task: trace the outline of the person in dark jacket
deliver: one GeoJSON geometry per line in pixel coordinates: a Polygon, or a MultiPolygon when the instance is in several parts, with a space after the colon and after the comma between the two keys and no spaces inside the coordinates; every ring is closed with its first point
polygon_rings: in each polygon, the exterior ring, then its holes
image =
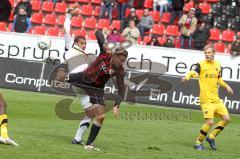
{"type": "Polygon", "coordinates": [[[156,36],[152,36],[151,41],[147,43],[147,45],[152,46],[161,46],[161,45],[158,40],[156,36]]]}
{"type": "Polygon", "coordinates": [[[28,32],[31,27],[31,25],[30,18],[28,17],[26,12],[25,9],[20,7],[18,10],[19,10],[19,12],[15,17],[13,23],[12,30],[10,31],[14,31],[20,33],[28,32]]]}
{"type": "Polygon", "coordinates": [[[30,18],[32,13],[32,7],[31,3],[27,0],[23,0],[19,2],[15,8],[14,13],[14,15],[17,15],[19,12],[19,8],[25,8],[26,12],[28,17],[30,18]]]}
{"type": "Polygon", "coordinates": [[[197,17],[198,23],[199,24],[201,24],[203,21],[203,16],[202,11],[199,7],[199,3],[195,3],[194,5],[195,11],[196,9],[195,14],[196,19],[197,17]]]}
{"type": "Polygon", "coordinates": [[[163,45],[163,47],[174,48],[175,47],[174,42],[173,36],[172,38],[171,36],[167,38],[167,40],[163,45]]]}
{"type": "Polygon", "coordinates": [[[205,49],[204,48],[207,44],[207,42],[210,36],[210,32],[208,28],[205,26],[205,22],[202,22],[200,26],[193,34],[194,45],[194,49],[201,50],[205,49]]]}
{"type": "Polygon", "coordinates": [[[136,14],[136,10],[133,8],[130,9],[130,14],[124,21],[123,25],[123,29],[122,30],[129,26],[129,22],[132,20],[134,20],[136,27],[138,25],[139,21],[138,16],[136,14]]]}
{"type": "Polygon", "coordinates": [[[11,5],[9,1],[10,0],[1,0],[0,11],[0,21],[5,21],[3,22],[8,21],[9,17],[10,17],[11,9],[11,5]]]}
{"type": "Polygon", "coordinates": [[[231,50],[231,54],[234,56],[240,55],[240,36],[238,36],[234,42],[233,42],[231,50]]]}
{"type": "Polygon", "coordinates": [[[170,20],[170,24],[173,24],[176,18],[177,15],[179,18],[182,17],[183,13],[183,8],[186,0],[172,0],[172,10],[170,20]]]}

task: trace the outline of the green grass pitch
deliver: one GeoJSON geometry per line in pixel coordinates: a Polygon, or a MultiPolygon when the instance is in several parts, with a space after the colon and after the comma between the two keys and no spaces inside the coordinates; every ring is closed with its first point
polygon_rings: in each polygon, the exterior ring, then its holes
{"type": "MultiPolygon", "coordinates": [[[[2,89],[4,96],[8,103],[9,129],[9,134],[16,142],[20,144],[20,148],[7,145],[0,145],[0,159],[75,159],[77,158],[82,159],[87,158],[91,159],[95,158],[102,159],[191,159],[240,159],[239,147],[240,147],[239,115],[231,115],[232,120],[229,126],[217,138],[216,143],[218,147],[218,151],[212,151],[205,141],[204,144],[206,150],[202,151],[197,151],[193,149],[196,137],[203,122],[201,111],[188,110],[172,108],[158,107],[137,104],[133,105],[123,104],[121,108],[121,117],[117,119],[113,116],[112,112],[108,112],[105,121],[104,125],[95,143],[97,147],[102,151],[98,152],[90,151],[85,151],[81,145],[72,145],[71,141],[79,124],[79,120],[63,120],[57,117],[54,110],[56,102],[66,97],[62,96],[2,89]],[[166,114],[168,117],[164,116],[160,119],[146,119],[144,114],[166,114]],[[142,115],[139,120],[137,116],[130,118],[129,114],[138,114],[142,115]],[[174,114],[179,117],[173,117],[174,114]]],[[[76,99],[70,108],[74,111],[82,111],[76,99]]],[[[84,136],[85,142],[89,133],[89,129],[84,136]]]]}

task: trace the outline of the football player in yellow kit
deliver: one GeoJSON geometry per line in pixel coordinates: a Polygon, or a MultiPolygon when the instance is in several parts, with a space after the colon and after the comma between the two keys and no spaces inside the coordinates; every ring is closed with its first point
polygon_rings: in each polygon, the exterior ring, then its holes
{"type": "Polygon", "coordinates": [[[214,60],[215,50],[211,45],[207,45],[204,49],[205,53],[205,60],[202,61],[196,64],[194,69],[192,71],[188,72],[186,76],[182,80],[183,83],[187,82],[191,78],[199,78],[200,94],[200,102],[201,108],[205,122],[201,129],[194,148],[198,150],[204,150],[202,143],[214,123],[214,117],[220,117],[221,119],[217,124],[214,130],[210,133],[206,139],[212,149],[216,151],[215,138],[226,126],[230,121],[230,117],[227,109],[223,102],[218,95],[218,87],[219,85],[225,88],[229,94],[233,94],[233,91],[230,86],[225,83],[221,77],[221,68],[219,62],[214,60]]]}
{"type": "Polygon", "coordinates": [[[8,129],[7,127],[8,123],[8,119],[6,111],[7,109],[7,105],[5,101],[1,92],[0,93],[0,131],[1,129],[0,143],[12,145],[16,146],[20,146],[18,144],[9,138],[8,133],[8,129]]]}

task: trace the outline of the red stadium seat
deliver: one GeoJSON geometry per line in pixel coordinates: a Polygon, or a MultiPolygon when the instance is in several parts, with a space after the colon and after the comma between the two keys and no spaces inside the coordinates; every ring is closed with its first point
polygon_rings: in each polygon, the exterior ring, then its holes
{"type": "Polygon", "coordinates": [[[63,37],[64,36],[64,32],[60,31],[58,35],[59,37],[63,37]]]}
{"type": "Polygon", "coordinates": [[[158,37],[158,40],[159,44],[163,45],[166,41],[166,38],[162,37],[158,37]]]}
{"type": "Polygon", "coordinates": [[[209,14],[211,10],[211,5],[208,3],[200,3],[199,6],[200,10],[201,9],[203,14],[209,14]]]}
{"type": "Polygon", "coordinates": [[[117,18],[118,16],[118,12],[117,8],[113,8],[112,17],[113,18],[117,18]]]}
{"type": "Polygon", "coordinates": [[[62,2],[57,2],[55,6],[55,12],[60,13],[65,13],[67,8],[67,4],[62,2]]]}
{"type": "Polygon", "coordinates": [[[56,15],[54,14],[46,14],[45,18],[44,19],[44,24],[53,25],[57,24],[56,23],[56,15]]]}
{"type": "Polygon", "coordinates": [[[45,26],[36,26],[34,29],[34,34],[41,35],[45,35],[46,30],[45,26]]]}
{"type": "Polygon", "coordinates": [[[95,31],[89,31],[88,34],[88,39],[91,40],[96,40],[95,31]]]}
{"type": "Polygon", "coordinates": [[[77,0],[77,2],[88,3],[89,3],[89,0],[77,0]]]}
{"type": "Polygon", "coordinates": [[[130,14],[130,9],[128,7],[125,12],[125,17],[128,17],[130,14]]]}
{"type": "Polygon", "coordinates": [[[4,22],[0,22],[0,31],[6,31],[7,24],[4,22]]]}
{"type": "Polygon", "coordinates": [[[191,8],[194,8],[194,2],[190,1],[192,2],[185,3],[184,10],[183,8],[184,12],[188,12],[191,8]]]}
{"type": "Polygon", "coordinates": [[[168,25],[166,29],[166,34],[170,36],[178,36],[179,32],[178,27],[177,25],[168,25]]]}
{"type": "Polygon", "coordinates": [[[58,16],[57,24],[60,25],[64,25],[65,17],[66,19],[65,15],[62,15],[58,16]]]}
{"type": "Polygon", "coordinates": [[[121,26],[121,24],[120,20],[113,20],[111,26],[117,29],[118,30],[120,30],[121,26]]]}
{"type": "Polygon", "coordinates": [[[152,9],[153,7],[153,0],[145,0],[144,3],[144,8],[148,8],[152,9]]]}
{"type": "Polygon", "coordinates": [[[157,24],[154,24],[152,30],[151,29],[151,34],[162,35],[164,34],[165,26],[160,24],[161,25],[157,24]]]}
{"type": "Polygon", "coordinates": [[[140,9],[136,10],[136,15],[137,15],[140,20],[143,15],[144,11],[145,10],[138,10],[140,9]]]}
{"type": "Polygon", "coordinates": [[[164,12],[161,19],[161,22],[165,23],[169,23],[170,21],[171,13],[169,12],[164,12]]]}
{"type": "Polygon", "coordinates": [[[13,10],[10,14],[9,21],[13,21],[14,17],[14,13],[13,10]]]}
{"type": "Polygon", "coordinates": [[[79,36],[87,37],[86,36],[86,31],[84,30],[76,30],[72,32],[74,37],[79,36]]]}
{"type": "Polygon", "coordinates": [[[31,22],[34,23],[38,24],[42,24],[43,16],[41,13],[33,13],[32,15],[31,22]]]}
{"type": "Polygon", "coordinates": [[[9,0],[9,1],[11,4],[12,9],[14,6],[14,0],[9,0]]]}
{"type": "Polygon", "coordinates": [[[180,48],[181,46],[180,38],[178,37],[174,39],[174,42],[175,48],[180,48]]]}
{"type": "Polygon", "coordinates": [[[6,30],[7,32],[11,32],[13,24],[11,23],[9,24],[8,25],[8,26],[6,30]]]}
{"type": "Polygon", "coordinates": [[[207,0],[207,2],[210,2],[215,3],[221,1],[219,0],[207,0]]]}
{"type": "Polygon", "coordinates": [[[54,10],[54,3],[53,2],[45,1],[42,3],[42,9],[40,10],[48,12],[53,12],[54,10]]]}
{"type": "Polygon", "coordinates": [[[100,5],[102,2],[102,0],[91,0],[92,5],[93,4],[100,5]]]}
{"type": "Polygon", "coordinates": [[[82,26],[82,22],[83,24],[82,18],[77,16],[73,16],[75,17],[72,17],[71,24],[71,26],[76,27],[77,27],[81,28],[82,26]]]}
{"type": "Polygon", "coordinates": [[[210,38],[208,39],[218,41],[220,38],[220,30],[218,29],[210,29],[210,38]]]}
{"type": "Polygon", "coordinates": [[[224,30],[222,33],[222,40],[228,42],[233,42],[234,40],[234,31],[230,30],[224,30]]]}
{"type": "Polygon", "coordinates": [[[143,40],[143,44],[145,45],[151,41],[151,37],[149,36],[145,36],[143,40]]]}
{"type": "Polygon", "coordinates": [[[32,10],[37,11],[39,11],[41,8],[41,1],[37,0],[32,0],[31,2],[32,6],[32,10]]]}
{"type": "Polygon", "coordinates": [[[57,27],[49,27],[48,30],[47,35],[50,36],[58,36],[59,32],[59,28],[57,27]]]}
{"type": "Polygon", "coordinates": [[[99,17],[101,8],[100,6],[96,6],[94,10],[93,15],[99,17]]]}
{"type": "Polygon", "coordinates": [[[160,18],[160,16],[159,11],[150,11],[149,13],[151,17],[152,15],[152,17],[154,21],[155,22],[159,22],[160,18]]]}
{"type": "Polygon", "coordinates": [[[96,18],[86,18],[85,21],[84,27],[90,29],[95,29],[96,28],[96,24],[97,22],[96,18]]]}
{"type": "Polygon", "coordinates": [[[83,5],[81,8],[80,14],[88,16],[91,16],[93,11],[93,7],[90,5],[83,5]]]}
{"type": "Polygon", "coordinates": [[[224,53],[225,51],[225,47],[224,43],[220,42],[216,42],[215,44],[214,42],[214,47],[216,51],[216,52],[220,52],[224,53]]]}
{"type": "Polygon", "coordinates": [[[110,25],[110,21],[107,19],[99,19],[98,24],[98,29],[103,29],[105,27],[109,27],[110,25]]]}

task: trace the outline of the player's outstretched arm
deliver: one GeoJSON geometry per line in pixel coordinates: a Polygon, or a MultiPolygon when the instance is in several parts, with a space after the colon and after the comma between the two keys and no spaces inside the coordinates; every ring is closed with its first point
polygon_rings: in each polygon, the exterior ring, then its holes
{"type": "Polygon", "coordinates": [[[198,77],[200,73],[200,64],[198,63],[194,65],[193,69],[186,74],[187,75],[180,80],[182,81],[180,82],[185,83],[192,78],[198,78],[198,77]]]}
{"type": "Polygon", "coordinates": [[[231,87],[223,81],[224,80],[220,77],[218,80],[218,84],[227,90],[228,93],[232,95],[233,93],[233,91],[231,87]]]}
{"type": "Polygon", "coordinates": [[[185,83],[192,78],[197,78],[198,77],[198,73],[195,71],[191,71],[187,73],[186,76],[181,79],[181,82],[184,83],[185,83]]]}

